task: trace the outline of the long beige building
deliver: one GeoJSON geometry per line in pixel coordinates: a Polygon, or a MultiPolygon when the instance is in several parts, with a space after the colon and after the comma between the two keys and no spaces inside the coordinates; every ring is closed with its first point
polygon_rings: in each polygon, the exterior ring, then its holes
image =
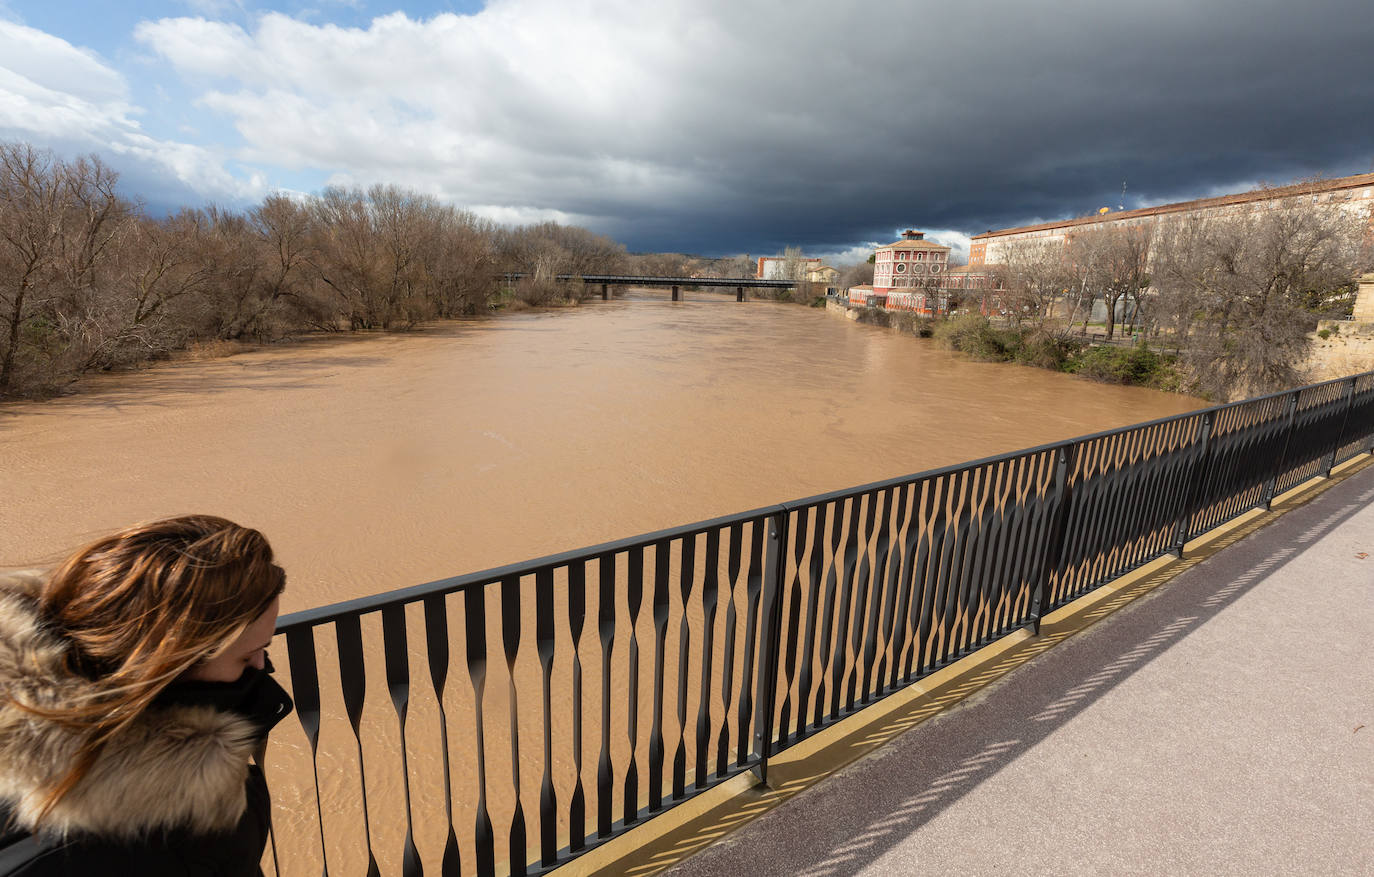
{"type": "Polygon", "coordinates": [[[1281,187],[1261,189],[1243,193],[1188,201],[1126,211],[1106,212],[1078,218],[985,232],[971,238],[969,265],[970,269],[1001,264],[1005,246],[1013,241],[1036,240],[1064,240],[1078,229],[1116,223],[1140,223],[1171,215],[1204,215],[1231,212],[1265,202],[1309,198],[1318,203],[1330,205],[1332,209],[1367,210],[1374,207],[1374,173],[1330,179],[1309,181],[1281,187]]]}

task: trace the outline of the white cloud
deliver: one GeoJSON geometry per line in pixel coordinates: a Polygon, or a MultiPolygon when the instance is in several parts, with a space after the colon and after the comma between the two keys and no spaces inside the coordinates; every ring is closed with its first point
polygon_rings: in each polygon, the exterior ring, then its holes
{"type": "MultiPolygon", "coordinates": [[[[820,257],[829,264],[837,266],[853,264],[864,261],[874,254],[876,248],[900,239],[900,233],[906,229],[897,229],[889,238],[879,241],[867,241],[839,250],[824,251],[806,254],[820,257]]],[[[952,248],[951,256],[966,260],[969,252],[970,237],[958,231],[945,229],[933,230],[927,230],[923,232],[926,239],[952,248]]]]}
{"type": "Polygon", "coordinates": [[[158,185],[157,177],[171,177],[184,188],[203,197],[237,199],[256,197],[263,189],[263,180],[242,179],[227,171],[221,156],[196,145],[153,138],[143,131],[137,119],[139,108],[132,102],[125,78],[93,53],[39,30],[0,20],[0,137],[23,140],[64,152],[97,151],[109,160],[120,155],[135,178],[158,185]]]}
{"type": "Polygon", "coordinates": [[[343,172],[359,183],[390,181],[508,214],[550,215],[551,204],[566,215],[625,214],[655,205],[705,204],[733,196],[728,174],[721,174],[726,154],[747,146],[759,112],[772,113],[770,140],[781,130],[801,139],[824,132],[822,107],[783,107],[794,100],[775,89],[793,76],[758,57],[756,10],[731,10],[732,21],[708,5],[570,0],[499,0],[473,16],[445,14],[417,21],[399,12],[375,19],[366,29],[314,24],[277,13],[262,15],[251,28],[196,17],[141,22],[135,37],[184,76],[203,84],[199,105],[232,121],[243,138],[241,160],[291,169],[321,168],[343,172]]]}
{"type": "Polygon", "coordinates": [[[874,254],[875,249],[888,241],[881,242],[871,241],[858,244],[841,250],[815,253],[814,255],[822,259],[825,263],[836,267],[856,264],[865,261],[874,254]]]}
{"type": "Polygon", "coordinates": [[[50,93],[60,93],[89,104],[118,104],[128,101],[128,89],[122,75],[102,62],[94,53],[74,46],[61,39],[36,29],[12,22],[0,21],[0,67],[9,73],[11,85],[17,76],[28,82],[30,89],[40,89],[50,93]]]}
{"type": "Polygon", "coordinates": [[[952,251],[951,255],[967,261],[971,240],[970,236],[956,230],[946,229],[925,229],[925,238],[950,247],[952,251]]]}

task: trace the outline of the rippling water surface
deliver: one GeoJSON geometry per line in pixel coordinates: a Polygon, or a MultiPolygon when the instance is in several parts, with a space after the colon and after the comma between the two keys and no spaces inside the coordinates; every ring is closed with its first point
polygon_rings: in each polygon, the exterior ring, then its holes
{"type": "Polygon", "coordinates": [[[1097,384],[1030,368],[965,361],[921,340],[854,323],[818,310],[696,294],[696,301],[640,300],[442,326],[411,334],[312,340],[210,361],[181,363],[97,379],[86,393],[52,402],[0,405],[0,565],[43,561],[100,533],[133,521],[195,511],[217,513],[265,530],[289,573],[286,612],[1187,410],[1203,404],[1191,398],[1097,384]]]}

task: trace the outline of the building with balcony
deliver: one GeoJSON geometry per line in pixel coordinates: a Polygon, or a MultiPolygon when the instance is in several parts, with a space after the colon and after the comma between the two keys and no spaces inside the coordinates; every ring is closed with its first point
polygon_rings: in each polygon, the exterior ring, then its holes
{"type": "Polygon", "coordinates": [[[925,239],[922,232],[908,229],[902,233],[902,239],[876,249],[875,256],[873,289],[879,293],[895,292],[906,292],[937,287],[941,276],[948,267],[949,247],[925,239]]]}

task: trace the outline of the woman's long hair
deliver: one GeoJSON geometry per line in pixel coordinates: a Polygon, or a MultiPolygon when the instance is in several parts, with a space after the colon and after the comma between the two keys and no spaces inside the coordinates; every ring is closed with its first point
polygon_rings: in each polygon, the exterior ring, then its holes
{"type": "Polygon", "coordinates": [[[39,596],[41,619],[70,644],[68,670],[93,682],[89,696],[75,703],[52,704],[14,703],[23,710],[72,729],[83,740],[68,773],[49,790],[39,821],[85,776],[106,744],[140,715],[167,685],[197,663],[226,649],[283,592],[285,577],[262,533],[217,517],[196,514],[133,526],[86,545],[57,567],[46,580],[39,596]]]}

